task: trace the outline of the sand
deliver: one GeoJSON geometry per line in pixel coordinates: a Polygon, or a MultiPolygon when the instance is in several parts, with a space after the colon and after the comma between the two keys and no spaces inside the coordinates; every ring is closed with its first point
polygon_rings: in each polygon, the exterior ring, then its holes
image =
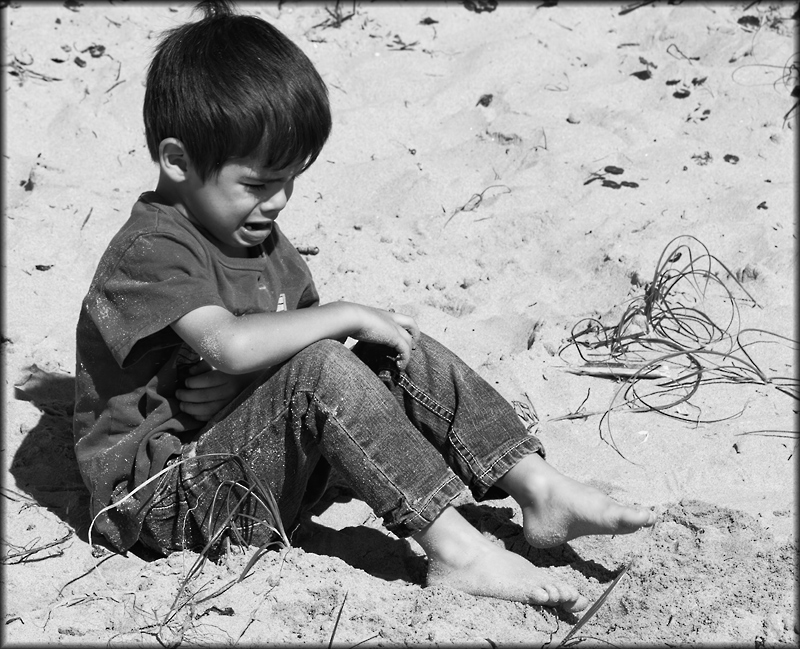
{"type": "MultiPolygon", "coordinates": [[[[472,11],[460,3],[286,4],[242,5],[276,24],[308,53],[329,86],[335,125],[328,147],[298,184],[281,226],[298,246],[318,246],[320,254],[307,257],[324,301],[347,299],[410,313],[423,329],[455,350],[508,399],[532,406],[552,465],[624,502],[654,507],[660,516],[654,529],[614,538],[586,537],[545,552],[526,547],[513,501],[460,502],[461,511],[488,537],[577,586],[592,602],[629,566],[596,615],[574,636],[589,645],[796,645],[796,391],[762,383],[707,382],[675,413],[617,411],[602,419],[621,382],[563,371],[582,362],[573,349],[559,355],[576,324],[589,317],[611,326],[652,280],[662,252],[679,234],[696,238],[731,271],[715,275],[734,290],[741,325],[796,339],[795,95],[797,76],[794,6],[787,3],[638,4],[500,3],[494,11],[472,11]]],[[[46,643],[93,645],[301,644],[346,646],[447,645],[556,647],[581,616],[424,586],[425,560],[418,546],[388,534],[367,506],[337,483],[301,525],[291,549],[268,553],[236,584],[254,551],[234,552],[206,566],[171,613],[178,588],[197,555],[188,552],[157,560],[132,551],[120,556],[88,542],[87,493],[74,464],[70,429],[77,313],[99,257],[140,193],[153,188],[157,173],[147,154],[140,114],[146,65],[159,32],[189,18],[190,3],[7,3],[2,12],[5,28],[5,226],[3,640],[8,646],[46,643]]],[[[756,363],[769,375],[795,377],[795,349],[785,339],[759,334],[772,342],[751,347],[756,363]]],[[[731,309],[719,290],[708,297],[707,309],[731,309]]]]}

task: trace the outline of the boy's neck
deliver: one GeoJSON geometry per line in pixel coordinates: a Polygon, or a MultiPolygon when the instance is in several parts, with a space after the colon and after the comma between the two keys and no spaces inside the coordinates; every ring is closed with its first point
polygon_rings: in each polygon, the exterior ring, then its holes
{"type": "Polygon", "coordinates": [[[160,177],[155,191],[166,205],[176,208],[184,217],[189,218],[188,213],[183,203],[182,198],[172,182],[162,174],[160,177]]]}

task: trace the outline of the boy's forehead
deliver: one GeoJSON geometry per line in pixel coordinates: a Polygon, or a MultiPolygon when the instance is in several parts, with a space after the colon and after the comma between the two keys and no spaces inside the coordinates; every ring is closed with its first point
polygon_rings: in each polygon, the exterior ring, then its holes
{"type": "Polygon", "coordinates": [[[243,172],[248,172],[254,175],[283,175],[296,173],[302,166],[302,162],[298,162],[292,163],[280,169],[264,165],[262,159],[256,156],[244,158],[236,158],[229,160],[230,164],[236,167],[243,172]]]}

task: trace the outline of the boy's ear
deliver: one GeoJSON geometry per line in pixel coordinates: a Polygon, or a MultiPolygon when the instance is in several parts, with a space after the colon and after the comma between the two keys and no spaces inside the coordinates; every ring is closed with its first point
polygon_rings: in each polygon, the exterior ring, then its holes
{"type": "Polygon", "coordinates": [[[159,143],[159,164],[163,173],[164,173],[174,182],[181,182],[186,180],[189,169],[191,163],[185,148],[182,142],[175,138],[166,138],[159,143]]]}

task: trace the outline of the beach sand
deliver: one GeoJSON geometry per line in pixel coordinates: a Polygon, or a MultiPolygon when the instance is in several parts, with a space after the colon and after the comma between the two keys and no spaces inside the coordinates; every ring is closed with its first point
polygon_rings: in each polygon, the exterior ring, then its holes
{"type": "MultiPolygon", "coordinates": [[[[307,257],[324,302],[346,299],[409,313],[432,335],[456,351],[524,414],[525,403],[554,467],[623,501],[656,508],[656,527],[617,538],[586,537],[544,552],[526,546],[514,501],[459,501],[459,508],[486,536],[576,586],[593,602],[629,567],[596,615],[574,636],[596,646],[713,644],[756,646],[797,645],[795,499],[796,431],[795,344],[796,305],[795,111],[797,75],[794,6],[788,3],[583,4],[505,3],[480,13],[459,3],[292,3],[240,4],[273,23],[310,55],[329,87],[334,120],[333,135],[318,161],[298,182],[291,203],[281,216],[282,230],[299,246],[317,246],[320,254],[307,257]],[[586,318],[613,327],[630,303],[641,304],[671,241],[680,235],[684,263],[704,246],[720,263],[694,289],[710,288],[697,308],[729,314],[735,303],[739,320],[720,320],[730,335],[748,328],[750,361],[760,370],[745,381],[704,379],[692,398],[664,412],[622,408],[621,381],[564,371],[583,363],[573,346],[559,353],[586,318]]],[[[189,19],[191,3],[5,3],[5,198],[3,644],[65,643],[82,646],[235,644],[392,645],[557,646],[581,617],[546,608],[482,598],[424,584],[425,560],[419,547],[386,532],[369,508],[338,481],[297,529],[291,549],[267,553],[236,583],[255,550],[235,551],[206,565],[174,607],[179,587],[198,555],[188,552],[157,560],[133,551],[121,556],[89,543],[88,495],[75,466],[71,435],[76,318],[99,257],[140,193],[154,188],[157,173],[146,151],[141,115],[146,67],[160,31],[189,19]]]]}

